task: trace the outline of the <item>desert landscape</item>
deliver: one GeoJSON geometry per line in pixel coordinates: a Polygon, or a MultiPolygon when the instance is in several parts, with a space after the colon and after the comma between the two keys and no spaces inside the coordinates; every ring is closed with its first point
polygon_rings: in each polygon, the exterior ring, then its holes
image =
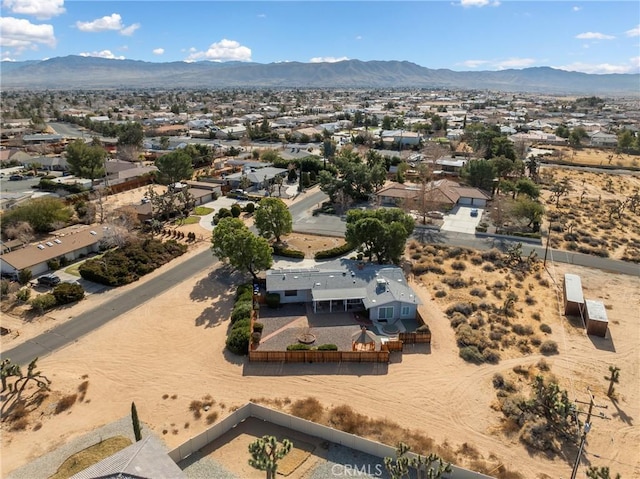
{"type": "MultiPolygon", "coordinates": [[[[385,443],[420,434],[431,439],[436,447],[462,467],[485,461],[485,467],[501,466],[526,478],[568,477],[576,450],[570,449],[550,457],[526,448],[499,410],[493,378],[497,372],[521,384],[526,377],[513,371],[534,368],[544,359],[550,371],[572,399],[588,400],[588,387],[611,420],[596,420],[588,440],[585,457],[590,465],[608,464],[623,477],[639,477],[640,463],[637,453],[640,431],[634,421],[640,416],[640,399],[637,385],[640,379],[638,308],[640,301],[640,279],[549,262],[547,270],[538,268],[522,287],[521,299],[531,296],[536,301],[517,303],[516,311],[524,326],[535,327],[535,335],[556,342],[559,354],[543,355],[534,347],[525,350],[517,340],[496,346],[501,360],[477,365],[462,361],[450,318],[444,312],[452,302],[464,301],[474,296],[462,296],[462,290],[443,286],[438,273],[415,274],[413,285],[423,302],[421,312],[431,328],[433,338],[429,352],[404,353],[401,362],[390,363],[386,374],[330,374],[326,365],[288,365],[283,371],[269,364],[248,368],[246,359],[229,354],[224,347],[235,287],[244,279],[212,260],[206,270],[116,319],[77,342],[39,360],[38,369],[52,381],[51,392],[34,414],[29,414],[22,430],[4,428],[2,438],[2,476],[73,438],[127,415],[134,400],[144,427],[163,439],[170,449],[207,428],[209,424],[248,401],[264,402],[289,412],[296,402],[316,398],[324,409],[316,419],[331,424],[331,409],[345,405],[369,419],[394,424],[400,435],[381,434],[376,428],[364,432],[385,443]],[[587,336],[581,326],[563,317],[560,302],[563,273],[580,274],[586,298],[603,300],[608,310],[610,337],[604,339],[587,336]],[[615,403],[605,395],[608,383],[603,378],[611,365],[621,368],[615,403]],[[69,396],[76,396],[67,409],[58,412],[56,405],[69,396]],[[207,414],[198,409],[204,402],[209,406],[207,414]],[[540,331],[540,324],[548,325],[548,332],[540,331]],[[448,294],[438,297],[438,291],[446,289],[448,294]]],[[[134,284],[92,295],[71,308],[49,312],[48,318],[18,327],[21,335],[3,342],[4,349],[93,307],[113,301],[134,284]]],[[[470,289],[483,288],[499,303],[493,291],[496,281],[508,282],[508,272],[474,270],[471,252],[464,252],[470,258],[460,275],[466,277],[470,289]]],[[[333,238],[314,239],[296,235],[290,242],[323,250],[333,238]]],[[[221,461],[240,477],[262,477],[257,471],[250,471],[223,457],[221,461]]],[[[237,447],[219,454],[245,458],[247,445],[240,440],[237,447]]],[[[210,246],[206,240],[195,244],[178,262],[210,246]]],[[[161,267],[140,281],[158,276],[174,264],[161,267]]],[[[409,254],[416,254],[421,245],[410,243],[409,254]]],[[[198,225],[182,226],[207,235],[198,225]]],[[[305,477],[303,467],[290,477],[305,477]]],[[[452,274],[450,258],[444,266],[452,274]]]]}

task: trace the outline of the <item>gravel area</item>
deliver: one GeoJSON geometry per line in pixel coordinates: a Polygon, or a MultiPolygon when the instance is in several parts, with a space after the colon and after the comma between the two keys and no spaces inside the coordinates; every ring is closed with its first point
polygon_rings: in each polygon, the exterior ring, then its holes
{"type": "MultiPolygon", "coordinates": [[[[345,326],[330,326],[315,328],[311,328],[310,332],[316,336],[316,341],[310,346],[316,346],[324,344],[334,344],[342,351],[350,351],[352,347],[351,340],[352,335],[360,331],[360,326],[356,324],[345,326]]],[[[297,335],[309,331],[309,327],[293,327],[284,330],[260,344],[259,350],[274,351],[285,351],[288,345],[298,343],[297,335]]]]}
{"type": "MultiPolygon", "coordinates": [[[[56,473],[61,464],[70,456],[76,453],[100,442],[104,439],[116,436],[123,436],[131,439],[132,443],[135,442],[130,415],[118,420],[70,441],[62,445],[53,451],[44,455],[9,474],[8,479],[25,479],[46,478],[56,473]]],[[[142,435],[146,438],[148,429],[143,423],[142,435]]],[[[165,443],[160,438],[161,443],[165,443]]]]}
{"type": "Polygon", "coordinates": [[[340,478],[357,477],[364,478],[389,479],[390,477],[385,468],[383,459],[367,454],[339,445],[331,443],[328,451],[327,460],[316,466],[308,479],[319,479],[340,478]]]}
{"type": "Polygon", "coordinates": [[[216,461],[208,457],[204,457],[200,451],[197,451],[186,459],[178,463],[178,465],[189,479],[242,479],[226,469],[216,461]]]}
{"type": "Polygon", "coordinates": [[[262,306],[259,312],[259,316],[258,321],[264,324],[264,327],[262,335],[264,337],[276,331],[290,323],[306,315],[306,309],[305,305],[290,304],[276,309],[271,309],[266,306],[262,306]]]}

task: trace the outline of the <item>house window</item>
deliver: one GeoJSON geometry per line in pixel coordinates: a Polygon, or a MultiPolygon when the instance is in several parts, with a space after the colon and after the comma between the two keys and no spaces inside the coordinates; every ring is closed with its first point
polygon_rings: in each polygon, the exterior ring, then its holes
{"type": "Polygon", "coordinates": [[[391,306],[387,307],[380,307],[378,311],[378,319],[383,320],[392,319],[394,310],[395,309],[391,306]]]}
{"type": "Polygon", "coordinates": [[[288,297],[297,296],[298,294],[297,290],[286,290],[284,293],[285,297],[288,297]]]}
{"type": "Polygon", "coordinates": [[[404,317],[408,317],[410,314],[410,307],[408,306],[402,306],[401,309],[401,316],[404,317]]]}

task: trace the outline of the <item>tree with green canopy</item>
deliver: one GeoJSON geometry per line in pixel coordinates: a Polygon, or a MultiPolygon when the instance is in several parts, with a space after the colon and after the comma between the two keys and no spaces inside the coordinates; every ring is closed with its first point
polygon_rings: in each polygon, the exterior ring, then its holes
{"type": "Polygon", "coordinates": [[[87,178],[93,181],[97,178],[105,176],[105,161],[107,154],[106,150],[98,144],[87,144],[81,139],[77,139],[66,147],[66,159],[69,170],[73,175],[82,178],[87,178]]]}
{"type": "Polygon", "coordinates": [[[268,239],[275,238],[276,242],[280,242],[282,236],[292,232],[292,216],[286,204],[280,198],[269,197],[261,200],[254,216],[255,225],[261,236],[268,239]]]}
{"type": "Polygon", "coordinates": [[[347,242],[357,247],[367,255],[370,261],[375,257],[379,264],[383,264],[387,262],[399,263],[406,241],[413,231],[414,225],[414,218],[397,208],[381,208],[376,210],[350,210],[347,214],[347,228],[345,236],[347,242]]]}
{"type": "Polygon", "coordinates": [[[161,156],[155,161],[155,165],[158,169],[159,175],[159,180],[164,184],[173,184],[182,180],[191,179],[193,174],[192,159],[190,155],[183,151],[179,150],[176,150],[172,152],[161,156]]]}
{"type": "Polygon", "coordinates": [[[226,217],[221,219],[214,229],[212,235],[212,251],[215,256],[224,261],[228,261],[231,266],[241,271],[248,271],[256,280],[259,272],[270,268],[273,263],[272,254],[272,249],[266,239],[252,233],[241,220],[237,218],[226,217]]]}

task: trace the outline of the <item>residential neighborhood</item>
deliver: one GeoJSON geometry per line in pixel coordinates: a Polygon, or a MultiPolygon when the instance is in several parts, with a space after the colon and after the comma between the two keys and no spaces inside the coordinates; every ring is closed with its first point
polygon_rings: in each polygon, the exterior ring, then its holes
{"type": "Polygon", "coordinates": [[[327,465],[346,467],[345,456],[382,472],[363,477],[394,477],[384,459],[401,458],[400,442],[419,454],[434,454],[453,469],[440,477],[569,477],[575,461],[583,472],[600,464],[633,478],[640,465],[632,453],[638,410],[637,316],[640,286],[640,105],[634,96],[586,97],[477,90],[376,89],[142,90],[124,89],[80,93],[64,91],[3,91],[0,143],[3,405],[3,477],[52,477],[64,461],[107,438],[123,438],[114,451],[63,477],[105,477],[120,473],[152,477],[257,477],[243,456],[262,431],[291,439],[293,454],[283,456],[279,473],[292,478],[326,478],[327,465]],[[607,421],[595,420],[586,455],[583,451],[587,408],[608,404],[607,421]],[[129,429],[134,408],[143,430],[129,429]],[[564,411],[548,415],[550,398],[564,411]]]}

